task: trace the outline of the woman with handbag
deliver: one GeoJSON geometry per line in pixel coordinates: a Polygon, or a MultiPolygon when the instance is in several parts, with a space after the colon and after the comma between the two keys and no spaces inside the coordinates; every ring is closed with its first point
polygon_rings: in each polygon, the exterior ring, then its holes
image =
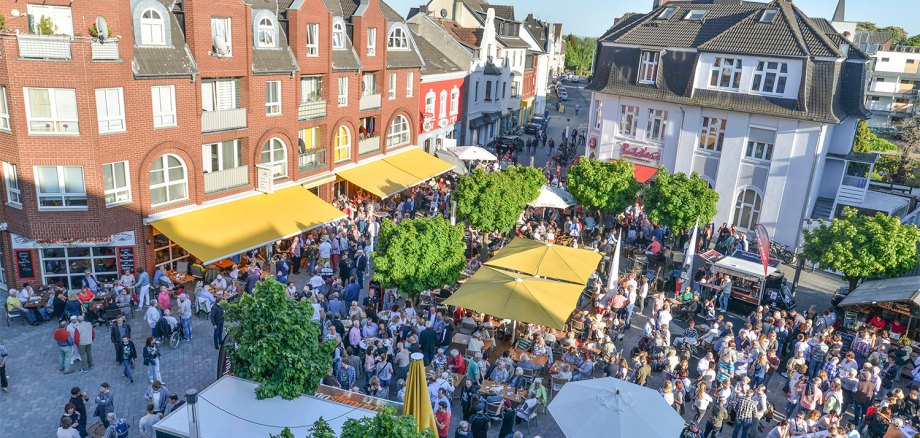
{"type": "Polygon", "coordinates": [[[147,367],[148,377],[151,384],[155,381],[163,381],[160,372],[160,354],[155,344],[155,338],[151,336],[147,338],[146,345],[143,352],[144,364],[147,367]]]}

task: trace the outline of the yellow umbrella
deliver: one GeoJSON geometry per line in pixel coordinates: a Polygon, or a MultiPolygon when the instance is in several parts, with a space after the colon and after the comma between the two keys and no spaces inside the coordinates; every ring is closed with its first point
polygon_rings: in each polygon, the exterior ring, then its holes
{"type": "Polygon", "coordinates": [[[424,356],[420,353],[415,353],[410,356],[412,360],[406,383],[406,389],[403,413],[405,415],[412,415],[418,423],[419,432],[429,428],[437,435],[437,430],[435,419],[427,386],[423,361],[424,356]]]}
{"type": "Polygon", "coordinates": [[[602,257],[600,253],[594,251],[549,244],[525,238],[515,238],[485,264],[489,265],[504,268],[535,275],[568,281],[585,285],[589,277],[596,269],[602,257]]]}
{"type": "Polygon", "coordinates": [[[443,303],[480,312],[502,318],[531,323],[563,330],[567,319],[575,308],[585,286],[528,276],[495,269],[484,265],[452,295],[443,303]]]}

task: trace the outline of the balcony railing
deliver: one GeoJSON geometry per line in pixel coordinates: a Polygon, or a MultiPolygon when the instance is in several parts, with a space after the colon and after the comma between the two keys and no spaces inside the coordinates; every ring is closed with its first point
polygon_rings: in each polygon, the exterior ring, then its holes
{"type": "Polygon", "coordinates": [[[249,171],[248,166],[241,166],[220,171],[212,172],[204,174],[204,189],[206,194],[212,193],[239,187],[245,186],[249,184],[249,171]]]}
{"type": "Polygon", "coordinates": [[[309,150],[299,155],[299,172],[308,172],[326,166],[326,148],[318,148],[309,150]]]}
{"type": "Polygon", "coordinates": [[[362,95],[360,101],[359,109],[362,111],[377,109],[381,108],[381,94],[373,94],[369,95],[362,95]]]}
{"type": "Polygon", "coordinates": [[[299,109],[299,120],[301,121],[322,118],[326,117],[326,100],[317,100],[319,101],[307,102],[301,102],[299,109]]]}
{"type": "Polygon", "coordinates": [[[380,137],[379,136],[375,137],[359,140],[359,155],[363,155],[376,152],[380,150],[380,137]]]}
{"type": "Polygon", "coordinates": [[[860,188],[865,188],[869,179],[867,178],[847,175],[843,179],[843,185],[846,186],[860,188]]]}
{"type": "Polygon", "coordinates": [[[94,41],[91,43],[92,53],[92,60],[119,60],[118,40],[110,40],[102,44],[98,42],[94,41]]]}
{"type": "Polygon", "coordinates": [[[71,59],[71,38],[68,36],[49,36],[27,35],[21,34],[17,36],[20,58],[45,59],[71,59]]]}
{"type": "Polygon", "coordinates": [[[246,108],[239,108],[230,110],[216,111],[204,111],[202,114],[202,133],[212,132],[235,129],[246,128],[247,124],[246,108]]]}

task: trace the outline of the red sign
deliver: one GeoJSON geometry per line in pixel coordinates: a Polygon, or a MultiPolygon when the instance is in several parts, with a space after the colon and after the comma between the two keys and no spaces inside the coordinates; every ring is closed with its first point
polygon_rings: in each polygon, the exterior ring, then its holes
{"type": "Polygon", "coordinates": [[[623,143],[621,149],[621,156],[626,157],[631,157],[639,160],[657,163],[661,159],[661,154],[660,150],[650,149],[645,146],[631,146],[627,143],[623,143]]]}
{"type": "Polygon", "coordinates": [[[589,145],[592,149],[596,147],[596,138],[591,138],[589,141],[589,145]]]}
{"type": "Polygon", "coordinates": [[[763,265],[766,277],[768,273],[768,267],[770,260],[769,254],[770,248],[770,241],[768,232],[762,224],[757,224],[754,228],[755,234],[757,241],[759,254],[763,265]]]}

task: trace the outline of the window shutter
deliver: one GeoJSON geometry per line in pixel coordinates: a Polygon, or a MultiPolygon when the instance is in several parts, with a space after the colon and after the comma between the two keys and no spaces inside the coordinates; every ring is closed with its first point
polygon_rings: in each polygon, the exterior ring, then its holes
{"type": "Polygon", "coordinates": [[[749,141],[762,143],[773,144],[775,143],[776,132],[771,130],[751,127],[753,128],[750,128],[749,141]]]}
{"type": "Polygon", "coordinates": [[[234,82],[228,81],[216,81],[217,107],[218,110],[227,110],[235,108],[235,86],[234,82]]]}
{"type": "Polygon", "coordinates": [[[215,111],[214,102],[214,88],[215,82],[211,81],[206,82],[202,82],[202,107],[204,111],[215,111]]]}

